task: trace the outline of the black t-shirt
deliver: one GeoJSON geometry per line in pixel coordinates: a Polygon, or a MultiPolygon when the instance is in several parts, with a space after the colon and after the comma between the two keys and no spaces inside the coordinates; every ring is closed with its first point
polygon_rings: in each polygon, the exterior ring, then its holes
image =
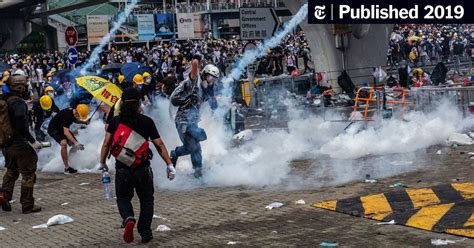
{"type": "Polygon", "coordinates": [[[169,96],[169,94],[170,96],[176,87],[177,81],[177,80],[175,76],[168,76],[163,79],[163,83],[165,87],[165,94],[169,96]]]}
{"type": "Polygon", "coordinates": [[[74,109],[69,108],[61,110],[57,115],[55,115],[51,120],[48,128],[48,132],[53,131],[58,131],[62,133],[63,132],[63,128],[69,128],[72,124],[73,123],[77,123],[77,120],[74,115],[73,110],[74,109]]]}
{"type": "MultiPolygon", "coordinates": [[[[138,115],[135,122],[131,124],[121,123],[129,127],[134,131],[142,136],[147,140],[153,140],[161,137],[160,136],[153,120],[145,115],[139,114],[138,115]]],[[[120,116],[113,117],[113,118],[107,129],[107,132],[113,135],[117,129],[120,122],[120,116]]],[[[119,161],[116,161],[116,167],[119,168],[130,168],[119,161]]],[[[147,160],[144,165],[147,166],[150,164],[147,160]]]]}

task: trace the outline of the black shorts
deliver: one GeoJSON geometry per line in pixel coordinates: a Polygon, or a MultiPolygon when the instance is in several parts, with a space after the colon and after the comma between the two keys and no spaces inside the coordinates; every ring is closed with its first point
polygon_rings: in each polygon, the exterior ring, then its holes
{"type": "MultiPolygon", "coordinates": [[[[72,146],[72,144],[67,138],[64,133],[56,130],[48,130],[48,132],[49,136],[53,138],[58,144],[60,144],[62,140],[66,140],[69,146],[72,146]]],[[[75,140],[77,141],[73,133],[71,133],[74,139],[75,140]]]]}

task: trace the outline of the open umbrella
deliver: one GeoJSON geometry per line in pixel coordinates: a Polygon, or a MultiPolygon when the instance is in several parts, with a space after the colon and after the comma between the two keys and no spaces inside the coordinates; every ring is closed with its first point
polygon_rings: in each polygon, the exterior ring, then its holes
{"type": "Polygon", "coordinates": [[[94,97],[103,102],[109,106],[112,107],[122,95],[122,91],[119,87],[112,83],[100,77],[96,76],[85,76],[76,78],[76,83],[85,89],[94,97]]]}
{"type": "Polygon", "coordinates": [[[132,63],[127,63],[122,66],[121,71],[127,81],[131,82],[133,81],[133,77],[137,74],[144,74],[142,73],[147,72],[151,73],[151,68],[137,62],[130,62],[132,63]]]}
{"type": "Polygon", "coordinates": [[[104,67],[102,71],[106,73],[111,73],[120,72],[121,68],[122,68],[123,64],[117,63],[112,63],[114,64],[109,64],[104,67]]]}

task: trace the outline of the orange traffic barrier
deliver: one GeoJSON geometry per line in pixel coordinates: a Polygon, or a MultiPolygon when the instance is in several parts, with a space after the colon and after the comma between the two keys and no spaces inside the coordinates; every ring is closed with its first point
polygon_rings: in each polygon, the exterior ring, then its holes
{"type": "MultiPolygon", "coordinates": [[[[381,92],[382,94],[385,89],[382,85],[378,87],[362,87],[357,90],[355,100],[354,107],[354,111],[356,113],[359,102],[365,102],[364,115],[364,120],[371,120],[369,117],[369,105],[372,103],[380,104],[381,102],[383,105],[384,99],[378,99],[376,93],[381,92]],[[369,90],[369,97],[361,97],[360,95],[362,90],[369,90]]],[[[406,108],[406,105],[411,105],[415,106],[415,102],[406,100],[406,96],[410,91],[406,89],[400,88],[402,89],[394,89],[392,91],[401,92],[401,100],[386,100],[385,103],[392,105],[392,110],[395,110],[396,105],[401,105],[402,108],[401,113],[402,118],[406,108]]]]}

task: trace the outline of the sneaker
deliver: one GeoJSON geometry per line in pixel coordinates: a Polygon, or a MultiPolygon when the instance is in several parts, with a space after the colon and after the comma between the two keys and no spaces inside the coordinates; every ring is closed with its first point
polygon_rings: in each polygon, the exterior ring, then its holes
{"type": "Polygon", "coordinates": [[[178,158],[176,155],[175,149],[174,151],[173,149],[170,153],[170,159],[174,167],[176,168],[176,166],[178,158]]]}
{"type": "Polygon", "coordinates": [[[133,230],[136,222],[134,219],[131,219],[127,221],[125,225],[125,229],[123,235],[123,239],[126,243],[130,243],[133,242],[134,238],[133,234],[133,230]]]}
{"type": "Polygon", "coordinates": [[[3,211],[10,212],[12,211],[12,209],[11,205],[7,199],[4,204],[1,206],[3,211]]]}
{"type": "Polygon", "coordinates": [[[200,179],[202,178],[202,170],[201,168],[197,168],[194,170],[194,174],[193,174],[195,178],[200,179]]]}
{"type": "Polygon", "coordinates": [[[77,173],[77,170],[73,169],[75,168],[69,167],[67,168],[65,168],[64,173],[64,174],[68,175],[66,174],[73,174],[77,173]]]}
{"type": "Polygon", "coordinates": [[[142,237],[141,242],[144,243],[149,243],[153,238],[153,237],[151,234],[150,236],[142,237]]]}
{"type": "Polygon", "coordinates": [[[23,214],[27,214],[39,212],[43,209],[39,206],[35,205],[34,207],[28,210],[23,210],[23,214]]]}

